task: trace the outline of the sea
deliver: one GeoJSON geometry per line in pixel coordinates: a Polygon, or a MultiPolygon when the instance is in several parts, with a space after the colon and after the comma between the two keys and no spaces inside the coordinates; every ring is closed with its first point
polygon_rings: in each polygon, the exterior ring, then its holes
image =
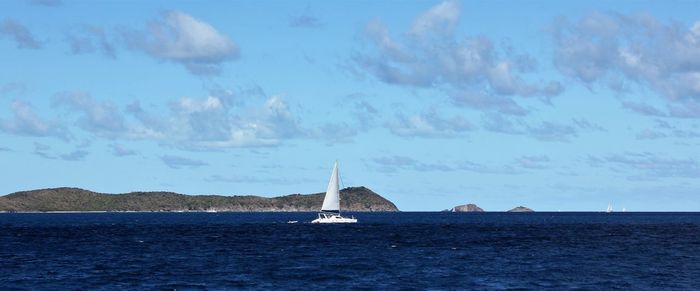
{"type": "Polygon", "coordinates": [[[316,213],[0,213],[0,289],[56,290],[71,289],[96,290],[169,290],[288,289],[299,290],[328,289],[432,290],[567,289],[700,290],[700,213],[595,213],[575,212],[495,213],[399,212],[395,213],[347,213],[359,219],[357,224],[333,225],[310,224],[316,213]]]}

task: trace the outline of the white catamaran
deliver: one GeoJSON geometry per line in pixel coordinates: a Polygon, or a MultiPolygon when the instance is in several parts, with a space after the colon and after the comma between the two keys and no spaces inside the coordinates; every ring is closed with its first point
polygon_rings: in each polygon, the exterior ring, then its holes
{"type": "Polygon", "coordinates": [[[318,218],[312,221],[312,223],[357,223],[357,219],[353,217],[349,218],[341,216],[340,211],[339,179],[338,164],[336,160],[333,169],[320,213],[318,213],[318,218]]]}

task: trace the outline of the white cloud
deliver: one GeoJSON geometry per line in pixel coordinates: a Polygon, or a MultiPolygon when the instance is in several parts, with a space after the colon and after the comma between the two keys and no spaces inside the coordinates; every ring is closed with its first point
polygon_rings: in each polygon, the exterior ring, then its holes
{"type": "Polygon", "coordinates": [[[396,172],[400,170],[410,170],[422,172],[439,172],[462,171],[466,171],[484,174],[490,174],[507,175],[518,174],[519,172],[509,165],[488,165],[467,160],[444,162],[422,162],[412,158],[404,156],[392,155],[394,156],[383,156],[372,159],[372,164],[368,165],[379,171],[384,172],[396,172]]]}
{"type": "Polygon", "coordinates": [[[545,169],[549,167],[550,160],[548,156],[544,155],[536,155],[534,156],[522,156],[516,159],[515,162],[518,166],[529,169],[545,169]]]}
{"type": "Polygon", "coordinates": [[[673,124],[664,120],[656,119],[656,125],[652,128],[647,128],[639,132],[635,135],[637,139],[653,139],[670,138],[685,139],[700,138],[700,131],[697,130],[697,124],[691,128],[684,127],[679,124],[673,124]]]}
{"type": "MultiPolygon", "coordinates": [[[[59,93],[53,97],[53,106],[65,109],[64,117],[76,119],[74,124],[81,129],[98,137],[114,140],[148,140],[187,150],[217,150],[235,147],[257,147],[276,146],[288,140],[307,138],[312,138],[326,141],[330,143],[349,142],[357,133],[357,126],[341,122],[327,122],[314,127],[306,128],[301,125],[301,121],[282,97],[278,96],[269,97],[263,104],[240,107],[226,97],[210,96],[200,98],[182,97],[169,103],[169,110],[160,114],[145,110],[138,101],[127,105],[123,111],[110,102],[95,99],[87,92],[76,91],[59,93]]],[[[14,101],[11,106],[15,118],[7,120],[0,119],[0,131],[18,135],[39,136],[52,136],[67,140],[72,136],[60,123],[47,121],[36,114],[29,104],[21,101],[14,101]]],[[[120,156],[130,155],[134,152],[113,143],[113,154],[120,156]]]]}
{"type": "Polygon", "coordinates": [[[85,159],[85,157],[90,153],[84,150],[76,150],[69,153],[60,155],[60,158],[67,161],[80,161],[85,159]]]}
{"type": "Polygon", "coordinates": [[[201,161],[184,157],[171,155],[164,155],[160,157],[161,161],[171,168],[176,169],[180,169],[184,167],[190,168],[194,168],[209,165],[205,162],[201,161]]]}
{"type": "Polygon", "coordinates": [[[17,48],[24,49],[38,49],[43,47],[43,43],[35,38],[31,31],[22,24],[13,19],[7,18],[0,22],[0,36],[4,35],[12,38],[16,42],[17,48]]]}
{"type": "Polygon", "coordinates": [[[294,178],[290,179],[282,178],[269,178],[258,176],[232,176],[212,175],[204,180],[209,182],[230,183],[242,183],[263,184],[268,185],[272,184],[277,185],[290,185],[307,183],[312,182],[317,182],[313,179],[303,178],[294,178]]]}
{"type": "MultiPolygon", "coordinates": [[[[560,71],[590,87],[601,85],[620,91],[632,88],[649,89],[658,94],[668,105],[670,117],[700,117],[700,69],[700,46],[698,42],[699,21],[689,27],[679,23],[664,24],[649,14],[627,15],[612,13],[593,13],[574,21],[561,19],[553,25],[553,34],[556,46],[555,63],[560,71]]],[[[623,107],[647,115],[660,116],[666,114],[661,111],[637,102],[626,101],[623,107]]]]}
{"type": "Polygon", "coordinates": [[[99,52],[109,57],[114,58],[116,57],[116,49],[114,43],[108,36],[104,29],[93,26],[84,26],[77,29],[66,34],[66,41],[70,48],[71,54],[85,54],[99,52]]]}
{"type": "Polygon", "coordinates": [[[34,144],[34,149],[33,154],[46,159],[56,159],[58,158],[46,152],[52,148],[48,145],[42,144],[34,141],[33,146],[34,144]]]}
{"type": "Polygon", "coordinates": [[[563,87],[559,82],[551,81],[541,83],[528,81],[524,73],[533,72],[536,65],[534,59],[526,55],[518,55],[510,48],[497,47],[487,36],[461,36],[457,28],[460,18],[460,5],[456,2],[446,1],[431,8],[416,18],[410,31],[399,38],[393,38],[387,27],[379,20],[372,21],[367,25],[366,34],[370,42],[370,49],[355,55],[353,59],[358,68],[385,83],[417,87],[436,87],[443,88],[453,100],[455,104],[485,111],[497,111],[508,114],[526,114],[527,110],[512,110],[520,107],[511,97],[516,96],[534,96],[548,99],[563,92],[563,87]],[[474,96],[483,96],[483,98],[469,98],[474,96]],[[504,105],[511,108],[504,111],[504,105]]]}
{"type": "Polygon", "coordinates": [[[165,138],[168,125],[168,121],[164,118],[145,111],[141,106],[140,101],[134,101],[126,106],[125,111],[126,113],[136,119],[139,123],[130,125],[131,132],[130,136],[134,138],[163,140],[165,138]]]}
{"type": "Polygon", "coordinates": [[[613,171],[627,175],[629,179],[648,179],[669,178],[673,177],[678,178],[696,178],[700,177],[700,164],[695,160],[691,158],[676,158],[648,152],[626,152],[624,153],[614,154],[602,157],[588,156],[588,162],[591,166],[596,167],[606,166],[613,171]]]}
{"type": "Polygon", "coordinates": [[[628,110],[644,115],[651,116],[655,116],[659,117],[666,116],[661,110],[651,105],[645,103],[629,101],[622,101],[622,107],[628,110]]]}
{"type": "Polygon", "coordinates": [[[353,113],[358,123],[360,128],[366,130],[373,126],[374,126],[376,118],[380,115],[377,109],[369,103],[365,101],[359,101],[354,104],[354,109],[353,113]]]}
{"type": "Polygon", "coordinates": [[[209,96],[201,100],[196,99],[192,98],[184,97],[178,100],[175,106],[177,110],[185,113],[189,113],[205,111],[215,111],[219,110],[224,109],[223,103],[221,101],[218,97],[209,96]]]}
{"type": "Polygon", "coordinates": [[[680,118],[700,118],[700,100],[684,100],[682,101],[678,101],[668,105],[669,115],[673,117],[680,118]]]}
{"type": "Polygon", "coordinates": [[[284,140],[303,137],[307,137],[307,132],[299,125],[299,121],[290,110],[286,102],[280,96],[273,96],[267,99],[264,105],[245,108],[235,108],[217,96],[210,96],[202,98],[183,97],[170,104],[170,115],[163,117],[157,117],[143,110],[137,102],[128,106],[127,110],[137,119],[146,130],[158,133],[159,139],[163,142],[187,149],[216,149],[232,147],[253,147],[278,145],[284,140]]]}
{"type": "Polygon", "coordinates": [[[315,28],[322,27],[323,25],[321,21],[316,17],[308,15],[300,15],[296,17],[295,17],[290,20],[289,25],[292,27],[315,28]]]}
{"type": "Polygon", "coordinates": [[[578,136],[578,132],[574,125],[582,129],[593,130],[603,130],[600,127],[580,120],[572,120],[573,125],[562,123],[551,121],[543,121],[535,124],[526,122],[520,118],[514,119],[508,118],[500,114],[492,114],[483,114],[482,121],[483,128],[489,131],[514,135],[524,135],[541,141],[554,142],[568,142],[573,138],[578,136]]]}
{"type": "Polygon", "coordinates": [[[75,150],[71,152],[63,154],[54,154],[48,152],[51,151],[51,146],[42,143],[34,142],[33,145],[34,147],[33,154],[45,159],[55,160],[60,159],[66,161],[81,161],[85,159],[89,155],[88,151],[81,149],[75,150]]]}
{"type": "Polygon", "coordinates": [[[489,131],[507,134],[523,134],[524,132],[523,128],[525,123],[520,120],[514,121],[510,119],[505,117],[501,114],[489,113],[491,114],[484,114],[482,117],[482,127],[489,131]]]}
{"type": "Polygon", "coordinates": [[[213,96],[209,96],[204,98],[196,98],[182,97],[171,105],[172,116],[170,117],[171,129],[178,138],[196,143],[202,141],[218,141],[228,139],[232,130],[231,117],[229,114],[229,108],[224,106],[220,99],[213,96]]]}
{"type": "Polygon", "coordinates": [[[112,150],[112,154],[118,157],[121,157],[135,155],[137,154],[136,151],[126,148],[123,146],[119,144],[111,144],[110,147],[112,150]]]}
{"type": "Polygon", "coordinates": [[[255,125],[263,134],[263,136],[278,137],[290,137],[299,135],[302,131],[296,118],[289,109],[289,107],[280,96],[273,96],[266,101],[265,106],[261,114],[261,118],[255,125]]]}
{"type": "Polygon", "coordinates": [[[468,107],[483,111],[492,112],[509,115],[522,116],[527,115],[530,111],[518,104],[513,99],[503,96],[482,94],[478,92],[464,91],[459,92],[454,92],[450,94],[452,101],[455,105],[468,107]]]}
{"type": "Polygon", "coordinates": [[[322,21],[317,17],[312,14],[308,5],[303,12],[299,15],[290,18],[289,25],[290,27],[301,28],[319,28],[324,25],[322,21]]]}
{"type": "Polygon", "coordinates": [[[10,82],[4,84],[0,86],[0,97],[13,94],[18,95],[24,95],[27,89],[24,83],[18,82],[10,82]]]}
{"type": "Polygon", "coordinates": [[[0,119],[0,130],[10,133],[20,135],[44,137],[55,137],[66,140],[70,138],[70,134],[60,123],[53,121],[48,121],[41,118],[36,114],[30,104],[19,100],[16,100],[11,103],[11,107],[14,117],[12,120],[4,120],[0,119]]]}
{"type": "Polygon", "coordinates": [[[604,132],[608,130],[607,129],[600,125],[589,121],[583,118],[575,118],[571,120],[575,126],[581,129],[591,131],[600,131],[604,132]]]}
{"type": "Polygon", "coordinates": [[[94,134],[109,137],[115,137],[124,134],[127,130],[123,116],[116,106],[106,101],[101,102],[94,99],[88,92],[76,91],[74,92],[66,92],[60,93],[53,97],[53,105],[59,107],[64,107],[73,112],[77,112],[81,115],[78,121],[78,125],[85,130],[94,134]]]}
{"type": "Polygon", "coordinates": [[[419,114],[415,114],[407,117],[401,114],[397,115],[396,119],[388,122],[387,126],[393,134],[406,137],[457,137],[474,128],[467,120],[459,116],[448,118],[443,117],[434,110],[419,114]]]}
{"type": "Polygon", "coordinates": [[[347,143],[352,142],[354,136],[356,136],[358,131],[356,128],[346,123],[342,122],[343,123],[326,123],[321,125],[316,128],[309,130],[309,136],[324,140],[329,144],[338,143],[347,143]]]}
{"type": "Polygon", "coordinates": [[[420,15],[415,19],[411,31],[413,34],[422,37],[437,32],[443,32],[452,33],[460,20],[461,6],[458,1],[445,1],[431,8],[420,15]]]}
{"type": "Polygon", "coordinates": [[[219,74],[222,62],[237,58],[239,54],[239,48],[229,37],[223,34],[207,23],[182,12],[173,11],[164,14],[158,19],[149,23],[144,31],[130,32],[125,34],[128,45],[134,49],[141,50],[153,57],[159,59],[167,60],[183,64],[191,73],[200,75],[219,74]]]}
{"type": "Polygon", "coordinates": [[[527,134],[532,137],[542,141],[554,141],[567,142],[572,138],[577,136],[577,132],[574,127],[564,124],[549,121],[545,121],[535,126],[527,126],[527,134]]]}

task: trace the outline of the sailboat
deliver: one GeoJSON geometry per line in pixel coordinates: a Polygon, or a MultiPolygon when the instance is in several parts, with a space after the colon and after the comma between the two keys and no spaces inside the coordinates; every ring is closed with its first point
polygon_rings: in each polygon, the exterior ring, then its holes
{"type": "Polygon", "coordinates": [[[613,212],[612,204],[610,203],[609,202],[607,209],[606,208],[606,213],[610,213],[613,212]]]}
{"type": "Polygon", "coordinates": [[[336,161],[334,165],[321,210],[318,214],[318,218],[312,221],[312,223],[357,223],[357,219],[353,217],[349,218],[341,216],[340,211],[339,179],[338,162],[336,161]]]}

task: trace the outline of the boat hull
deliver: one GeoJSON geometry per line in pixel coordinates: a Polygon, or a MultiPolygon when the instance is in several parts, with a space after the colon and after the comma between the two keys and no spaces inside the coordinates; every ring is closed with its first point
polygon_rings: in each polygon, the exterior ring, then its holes
{"type": "Polygon", "coordinates": [[[320,213],[318,218],[312,221],[312,223],[322,223],[326,224],[339,223],[357,223],[357,219],[353,217],[352,218],[344,217],[343,217],[339,215],[329,215],[322,213],[321,215],[320,213]]]}

